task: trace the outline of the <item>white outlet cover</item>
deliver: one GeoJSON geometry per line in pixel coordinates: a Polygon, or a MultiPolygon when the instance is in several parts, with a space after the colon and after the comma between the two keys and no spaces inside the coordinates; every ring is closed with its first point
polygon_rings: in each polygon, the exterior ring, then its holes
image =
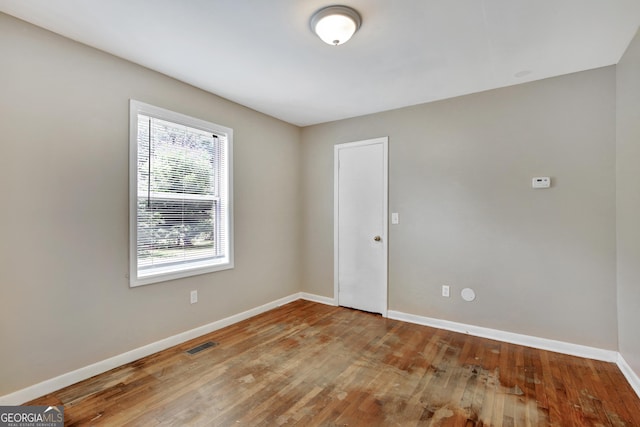
{"type": "Polygon", "coordinates": [[[545,188],[550,188],[551,184],[551,182],[550,177],[535,177],[533,178],[532,179],[532,188],[536,189],[545,188]]]}
{"type": "Polygon", "coordinates": [[[474,300],[476,296],[474,291],[470,288],[464,288],[461,292],[461,297],[466,301],[470,302],[474,300]]]}

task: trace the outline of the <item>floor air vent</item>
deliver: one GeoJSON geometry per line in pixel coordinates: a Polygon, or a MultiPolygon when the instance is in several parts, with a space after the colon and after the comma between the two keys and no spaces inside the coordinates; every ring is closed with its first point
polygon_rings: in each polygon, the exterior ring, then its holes
{"type": "Polygon", "coordinates": [[[213,347],[218,345],[218,343],[209,341],[195,347],[189,350],[186,352],[192,355],[202,351],[208,348],[213,347]]]}

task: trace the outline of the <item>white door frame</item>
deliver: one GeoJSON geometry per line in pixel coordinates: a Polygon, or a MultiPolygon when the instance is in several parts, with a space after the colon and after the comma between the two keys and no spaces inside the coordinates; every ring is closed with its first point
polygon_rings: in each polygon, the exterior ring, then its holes
{"type": "Polygon", "coordinates": [[[335,305],[339,305],[339,225],[338,221],[339,211],[339,150],[345,148],[350,148],[369,145],[382,144],[383,150],[383,163],[384,167],[383,174],[383,203],[384,207],[383,220],[382,243],[386,261],[384,267],[385,282],[386,286],[384,308],[382,314],[383,317],[387,317],[388,307],[388,137],[381,137],[371,139],[339,144],[334,145],[334,301],[335,305]]]}

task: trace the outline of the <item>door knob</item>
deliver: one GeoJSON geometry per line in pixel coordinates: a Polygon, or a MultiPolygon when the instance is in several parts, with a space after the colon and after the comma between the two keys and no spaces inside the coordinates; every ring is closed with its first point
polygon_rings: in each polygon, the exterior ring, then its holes
{"type": "Polygon", "coordinates": [[[381,241],[381,236],[375,236],[374,239],[374,241],[381,241]]]}

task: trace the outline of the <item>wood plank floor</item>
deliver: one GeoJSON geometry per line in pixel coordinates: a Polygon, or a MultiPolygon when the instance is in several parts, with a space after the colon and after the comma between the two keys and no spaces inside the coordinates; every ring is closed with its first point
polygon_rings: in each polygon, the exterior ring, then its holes
{"type": "Polygon", "coordinates": [[[29,402],[33,405],[64,405],[66,425],[272,426],[285,425],[312,426],[640,426],[640,401],[615,364],[568,356],[387,319],[372,314],[304,301],[297,301],[181,345],[150,356],[29,402]],[[192,356],[185,351],[207,341],[215,341],[217,345],[192,356]]]}

